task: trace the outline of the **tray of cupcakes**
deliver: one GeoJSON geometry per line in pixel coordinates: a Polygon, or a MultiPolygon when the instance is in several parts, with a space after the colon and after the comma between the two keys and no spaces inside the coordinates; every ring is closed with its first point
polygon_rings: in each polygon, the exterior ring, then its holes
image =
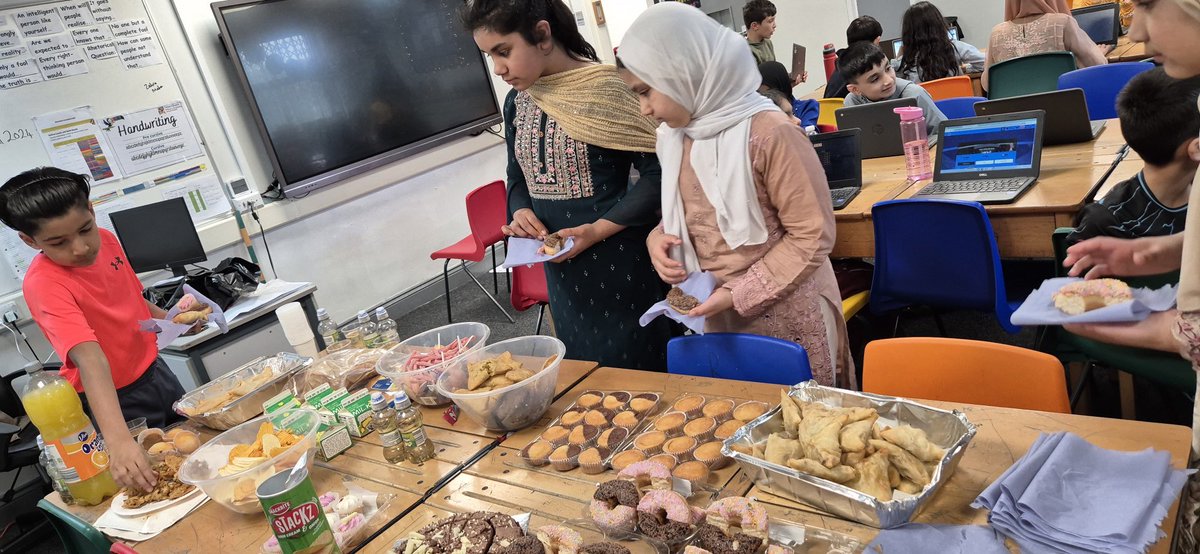
{"type": "Polygon", "coordinates": [[[529,513],[512,515],[487,511],[477,511],[456,514],[437,520],[396,541],[391,548],[392,554],[669,554],[670,550],[664,543],[638,534],[610,535],[587,520],[570,520],[547,524],[541,521],[536,522],[529,513]]]}
{"type": "Polygon", "coordinates": [[[623,447],[614,454],[611,463],[614,470],[620,471],[632,464],[645,460],[652,460],[667,467],[675,477],[695,483],[705,483],[711,472],[721,469],[731,464],[731,460],[722,453],[722,443],[745,425],[768,411],[769,406],[763,402],[721,397],[688,394],[677,399],[662,413],[649,422],[623,447]]]}
{"type": "Polygon", "coordinates": [[[589,474],[603,473],[610,465],[614,453],[623,449],[658,409],[661,393],[641,391],[608,391],[590,390],[582,393],[570,407],[547,427],[539,436],[521,451],[521,457],[530,466],[539,467],[548,465],[559,471],[568,471],[578,468],[589,474]]]}

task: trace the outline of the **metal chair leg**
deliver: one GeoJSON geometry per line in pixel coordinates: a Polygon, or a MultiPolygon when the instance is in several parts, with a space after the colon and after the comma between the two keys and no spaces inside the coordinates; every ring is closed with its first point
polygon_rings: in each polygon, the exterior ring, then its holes
{"type": "Polygon", "coordinates": [[[492,294],[487,292],[486,287],[470,272],[463,260],[462,265],[463,269],[466,274],[507,318],[511,323],[515,323],[515,319],[505,310],[501,304],[492,294]]]}
{"type": "Polygon", "coordinates": [[[941,337],[948,338],[944,323],[939,312],[935,310],[933,313],[933,317],[937,328],[941,337]]]}
{"type": "Polygon", "coordinates": [[[443,274],[445,293],[445,297],[448,320],[449,323],[453,323],[451,308],[450,289],[448,274],[448,265],[450,260],[446,259],[444,263],[443,274]]]}
{"type": "Polygon", "coordinates": [[[497,264],[496,247],[494,243],[491,247],[491,255],[492,263],[491,270],[493,281],[494,292],[498,295],[498,285],[497,264]]]}
{"type": "Polygon", "coordinates": [[[545,310],[548,305],[546,304],[541,304],[539,310],[539,314],[535,330],[535,335],[540,335],[541,328],[543,323],[543,319],[545,314],[545,310]]]}
{"type": "MultiPolygon", "coordinates": [[[[1069,398],[1069,405],[1072,413],[1074,413],[1076,405],[1081,396],[1083,391],[1090,380],[1092,371],[1094,367],[1094,363],[1088,360],[1085,365],[1080,381],[1073,389],[1069,398]]],[[[1069,368],[1067,371],[1069,386],[1069,368]]]]}

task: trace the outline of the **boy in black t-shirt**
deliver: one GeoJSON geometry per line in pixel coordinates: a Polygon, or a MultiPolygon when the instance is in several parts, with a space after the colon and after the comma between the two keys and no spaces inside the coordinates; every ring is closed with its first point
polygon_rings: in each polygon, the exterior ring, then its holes
{"type": "Polygon", "coordinates": [[[1170,235],[1183,231],[1190,185],[1196,173],[1200,156],[1200,114],[1196,109],[1200,77],[1178,80],[1171,78],[1159,67],[1136,75],[1118,96],[1117,107],[1122,132],[1129,146],[1144,162],[1143,170],[1132,178],[1118,184],[1099,201],[1084,206],[1079,215],[1076,228],[1066,239],[1067,245],[1098,236],[1129,238],[1170,235]]]}

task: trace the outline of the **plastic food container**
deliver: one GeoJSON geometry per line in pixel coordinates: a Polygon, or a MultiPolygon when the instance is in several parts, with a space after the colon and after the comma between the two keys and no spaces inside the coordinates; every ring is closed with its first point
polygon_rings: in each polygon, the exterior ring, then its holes
{"type": "Polygon", "coordinates": [[[314,360],[292,353],[282,352],[272,356],[260,357],[186,394],[173,405],[174,410],[192,421],[216,430],[227,430],[261,414],[263,410],[263,402],[271,398],[288,386],[288,378],[301,369],[311,365],[314,360]],[[268,370],[272,372],[270,379],[251,389],[247,384],[252,383],[268,370]],[[225,403],[217,408],[204,411],[206,405],[214,405],[227,399],[225,403]]]}
{"type": "Polygon", "coordinates": [[[316,449],[316,438],[321,418],[315,410],[303,409],[285,410],[251,420],[219,435],[188,456],[178,470],[178,478],[182,481],[196,486],[218,503],[235,512],[245,514],[262,514],[262,508],[255,493],[258,485],[280,471],[294,466],[301,456],[307,453],[307,466],[311,471],[316,449]],[[286,449],[241,472],[225,476],[219,475],[219,470],[229,463],[231,449],[240,444],[250,444],[255,442],[261,424],[269,420],[279,429],[285,428],[302,437],[300,441],[286,449]]]}
{"type": "Polygon", "coordinates": [[[452,401],[438,392],[436,388],[436,381],[455,358],[422,369],[410,371],[405,368],[412,356],[431,352],[434,346],[444,346],[456,340],[467,339],[471,341],[461,355],[468,354],[485,346],[491,329],[483,323],[463,322],[448,325],[430,330],[406,339],[390,349],[377,363],[376,370],[379,374],[392,379],[393,387],[402,389],[414,403],[426,406],[438,406],[448,404],[452,401]]]}
{"type": "Polygon", "coordinates": [[[553,402],[560,362],[565,354],[565,345],[557,338],[546,336],[525,336],[498,342],[455,359],[439,378],[436,385],[439,393],[452,400],[468,417],[489,429],[500,431],[515,431],[536,423],[553,402]],[[535,373],[532,377],[498,390],[476,393],[467,392],[468,365],[497,357],[507,352],[526,369],[535,373]]]}

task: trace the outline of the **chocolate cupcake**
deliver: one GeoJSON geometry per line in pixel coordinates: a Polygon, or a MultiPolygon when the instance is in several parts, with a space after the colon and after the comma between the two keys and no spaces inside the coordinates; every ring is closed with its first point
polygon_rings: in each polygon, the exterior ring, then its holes
{"type": "Polygon", "coordinates": [[[596,441],[597,446],[612,449],[616,449],[629,436],[629,430],[619,427],[615,427],[603,431],[596,441]]]}
{"type": "Polygon", "coordinates": [[[591,445],[600,433],[599,427],[591,425],[585,424],[574,428],[569,432],[568,439],[568,444],[584,447],[591,445]]]}
{"type": "Polygon", "coordinates": [[[649,414],[656,406],[660,398],[659,394],[653,393],[643,393],[635,396],[629,401],[629,408],[641,415],[649,414]]]}
{"type": "Polygon", "coordinates": [[[573,445],[565,445],[557,447],[548,459],[556,471],[568,471],[573,469],[578,466],[578,457],[582,450],[581,446],[573,445]]]}

